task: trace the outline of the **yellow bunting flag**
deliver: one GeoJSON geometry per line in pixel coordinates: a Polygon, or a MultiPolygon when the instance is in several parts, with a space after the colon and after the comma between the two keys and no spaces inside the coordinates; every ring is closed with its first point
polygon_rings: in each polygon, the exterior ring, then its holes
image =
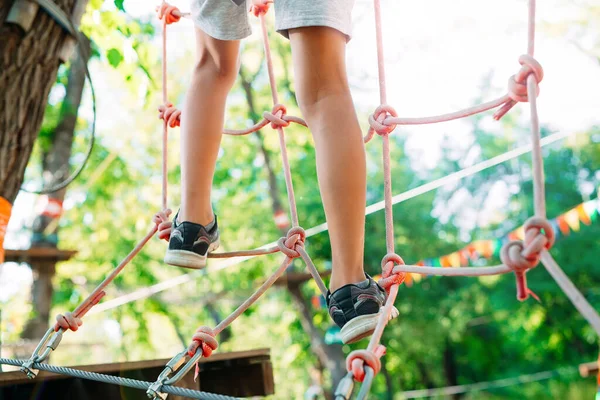
{"type": "Polygon", "coordinates": [[[456,268],[461,266],[461,261],[460,256],[457,251],[453,253],[451,253],[448,257],[450,264],[451,267],[455,267],[456,268]]]}
{"type": "Polygon", "coordinates": [[[591,219],[589,215],[587,214],[584,205],[585,204],[581,204],[576,207],[577,214],[578,212],[579,220],[582,222],[586,225],[590,225],[591,223],[591,219]]]}
{"type": "Polygon", "coordinates": [[[564,214],[564,219],[565,221],[573,231],[578,232],[580,228],[580,224],[579,215],[576,209],[573,209],[564,214]]]}

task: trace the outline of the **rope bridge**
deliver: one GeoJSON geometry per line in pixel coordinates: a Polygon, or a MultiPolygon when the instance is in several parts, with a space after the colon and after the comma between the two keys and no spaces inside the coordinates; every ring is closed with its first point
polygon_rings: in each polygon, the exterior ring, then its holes
{"type": "MultiPolygon", "coordinates": [[[[600,337],[600,317],[569,279],[549,253],[554,241],[553,229],[546,218],[542,145],[536,102],[540,82],[543,78],[543,69],[534,56],[535,20],[535,0],[529,0],[527,53],[519,57],[520,70],[509,79],[508,93],[497,99],[469,108],[446,114],[419,118],[401,118],[387,100],[380,0],[374,0],[380,104],[369,118],[370,127],[364,138],[366,144],[377,135],[381,137],[383,151],[384,193],[386,253],[381,262],[382,271],[380,285],[386,289],[388,296],[375,330],[366,349],[351,352],[346,359],[348,374],[340,382],[335,393],[335,400],[351,400],[355,380],[362,383],[357,399],[366,399],[374,378],[381,368],[381,358],[385,353],[385,348],[380,342],[400,287],[408,273],[447,276],[479,276],[515,273],[518,300],[523,301],[533,294],[527,286],[526,272],[541,262],[575,306],[600,337]],[[512,241],[505,244],[501,251],[502,266],[461,269],[444,269],[407,265],[394,249],[393,203],[397,202],[392,194],[389,135],[400,125],[432,124],[462,118],[493,109],[495,119],[501,119],[518,102],[529,102],[530,106],[535,215],[525,223],[525,237],[523,241],[512,241]]],[[[260,23],[273,106],[272,111],[265,111],[261,121],[245,129],[238,130],[224,129],[225,134],[239,136],[255,132],[269,125],[278,134],[292,225],[286,236],[281,238],[274,244],[255,249],[209,254],[210,258],[254,257],[281,252],[284,256],[283,261],[255,292],[225,319],[213,328],[205,326],[198,328],[189,345],[169,361],[155,382],[145,382],[49,365],[44,362],[58,346],[66,330],[77,331],[84,317],[105,295],[105,289],[157,232],[159,224],[168,222],[167,193],[167,150],[169,129],[180,125],[181,111],[168,101],[166,44],[167,26],[190,15],[163,1],[158,9],[158,15],[162,22],[162,104],[159,108],[159,117],[163,120],[162,147],[162,209],[153,216],[153,224],[148,232],[125,258],[73,312],[58,315],[54,326],[49,329],[28,360],[13,360],[0,358],[0,363],[18,366],[29,378],[34,378],[40,369],[57,373],[133,387],[145,390],[151,399],[163,399],[170,393],[197,399],[227,399],[232,398],[173,386],[203,357],[209,357],[218,347],[216,336],[232,323],[265,293],[284,272],[294,259],[299,258],[303,260],[324,296],[327,289],[310,257],[303,247],[308,233],[300,227],[284,130],[291,122],[306,126],[306,122],[298,117],[288,115],[286,107],[279,102],[265,16],[273,0],[252,0],[251,12],[259,19],[260,23]]]]}

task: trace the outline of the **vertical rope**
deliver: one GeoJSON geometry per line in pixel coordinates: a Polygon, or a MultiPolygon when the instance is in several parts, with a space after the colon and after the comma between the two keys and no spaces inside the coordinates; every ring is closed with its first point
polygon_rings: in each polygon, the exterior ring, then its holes
{"type": "MultiPolygon", "coordinates": [[[[532,160],[534,191],[534,204],[535,214],[537,217],[546,218],[545,189],[545,181],[543,164],[543,160],[540,143],[541,137],[537,107],[537,97],[538,85],[534,74],[530,73],[527,78],[527,93],[530,109],[532,148],[532,160]]],[[[527,54],[533,57],[534,53],[535,27],[535,16],[536,4],[535,0],[529,0],[528,25],[528,37],[527,54]]]]}
{"type": "MultiPolygon", "coordinates": [[[[168,121],[166,117],[163,121],[162,150],[162,210],[167,209],[167,189],[168,191],[167,172],[168,128],[168,121]]],[[[165,15],[162,22],[162,96],[163,104],[166,105],[168,101],[167,76],[167,59],[166,55],[167,37],[167,19],[165,15]]],[[[163,0],[163,4],[166,2],[163,0]]]]}
{"type": "MultiPolygon", "coordinates": [[[[297,210],[290,165],[288,155],[285,136],[283,128],[278,125],[277,128],[285,177],[286,187],[292,223],[293,228],[299,226],[299,220],[297,210]]],[[[279,101],[276,85],[276,81],[273,69],[273,63],[264,13],[260,13],[259,16],[264,47],[272,98],[275,107],[279,101]]],[[[281,112],[278,112],[278,117],[281,116],[281,112]]]]}

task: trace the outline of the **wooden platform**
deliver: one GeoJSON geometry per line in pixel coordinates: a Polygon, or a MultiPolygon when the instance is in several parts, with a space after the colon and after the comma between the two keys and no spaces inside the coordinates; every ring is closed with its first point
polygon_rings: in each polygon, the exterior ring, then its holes
{"type": "Polygon", "coordinates": [[[5,249],[5,262],[24,262],[28,263],[33,262],[47,262],[51,261],[53,262],[66,261],[73,257],[78,252],[73,250],[63,250],[51,247],[32,247],[34,248],[19,250],[9,249],[5,249]]]}
{"type": "MultiPolygon", "coordinates": [[[[200,378],[194,383],[194,368],[176,386],[239,397],[262,396],[274,394],[274,381],[269,349],[258,349],[243,352],[215,353],[209,358],[200,360],[200,378]]],[[[148,400],[144,391],[40,371],[36,379],[30,380],[20,371],[0,373],[0,400],[34,399],[39,400],[148,400]]],[[[147,381],[155,381],[169,359],[77,366],[71,368],[147,381]]],[[[182,397],[169,395],[169,399],[182,400],[182,397]]]]}

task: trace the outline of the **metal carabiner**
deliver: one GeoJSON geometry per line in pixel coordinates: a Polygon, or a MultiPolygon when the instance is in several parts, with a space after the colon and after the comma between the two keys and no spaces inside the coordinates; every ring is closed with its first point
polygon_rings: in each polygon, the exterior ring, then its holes
{"type": "Polygon", "coordinates": [[[156,381],[147,389],[146,393],[148,397],[153,400],[164,400],[168,397],[166,393],[161,392],[162,387],[170,382],[173,378],[169,377],[180,368],[187,360],[188,355],[186,349],[176,355],[168,362],[163,370],[159,375],[156,381]]]}
{"type": "Polygon", "coordinates": [[[334,400],[351,400],[352,395],[354,390],[354,380],[353,375],[350,371],[344,378],[342,378],[338,384],[334,393],[334,400]]]}
{"type": "Polygon", "coordinates": [[[62,340],[63,332],[62,328],[57,331],[52,327],[47,330],[47,331],[34,350],[30,358],[24,362],[20,369],[20,371],[26,374],[28,378],[33,379],[38,375],[39,371],[38,369],[33,368],[33,364],[42,362],[47,359],[51,352],[57,348],[61,340],[62,340]],[[40,354],[41,349],[45,346],[46,348],[43,353],[40,354]]]}

